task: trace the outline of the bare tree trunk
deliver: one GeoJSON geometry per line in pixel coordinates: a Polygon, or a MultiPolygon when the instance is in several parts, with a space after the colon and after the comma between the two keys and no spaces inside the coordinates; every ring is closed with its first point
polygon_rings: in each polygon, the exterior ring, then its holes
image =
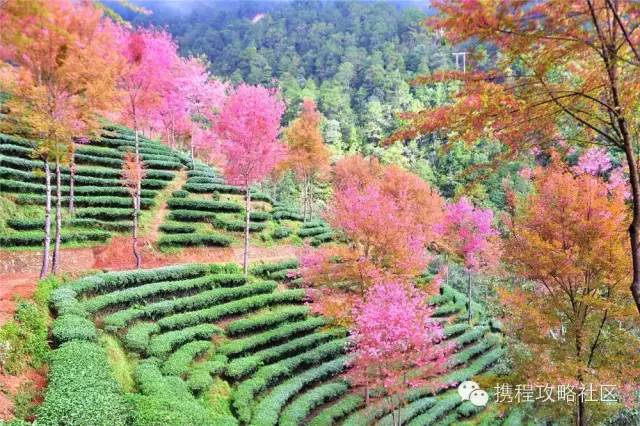
{"type": "Polygon", "coordinates": [[[582,397],[578,395],[578,404],[576,416],[576,426],[587,426],[585,407],[585,403],[582,397]]]}
{"type": "Polygon", "coordinates": [[[71,157],[71,161],[69,167],[70,172],[69,191],[69,204],[68,206],[70,215],[75,215],[75,199],[74,201],[75,193],[74,195],[75,189],[75,176],[76,172],[75,155],[75,151],[71,157]]]}
{"type": "Polygon", "coordinates": [[[243,272],[245,277],[247,277],[248,273],[249,250],[249,246],[250,230],[249,232],[250,224],[250,214],[251,208],[250,191],[248,183],[246,186],[245,205],[245,216],[246,214],[245,223],[244,250],[243,257],[243,272]]]}
{"type": "Polygon", "coordinates": [[[195,125],[196,124],[192,123],[192,131],[190,141],[190,154],[192,165],[192,170],[195,170],[195,154],[194,137],[195,125]]]}
{"type": "Polygon", "coordinates": [[[61,172],[59,159],[56,159],[55,171],[56,181],[56,206],[55,229],[55,236],[52,267],[52,272],[55,274],[59,272],[60,260],[61,231],[62,213],[62,202],[61,179],[61,172]]]}
{"type": "Polygon", "coordinates": [[[630,287],[638,312],[640,312],[640,220],[640,178],[638,171],[636,160],[633,150],[630,144],[625,145],[625,153],[628,165],[629,165],[630,181],[632,192],[632,221],[628,230],[630,238],[633,270],[633,277],[631,287],[630,287]]]}
{"type": "MultiPolygon", "coordinates": [[[[136,184],[133,200],[133,210],[132,233],[132,248],[135,260],[136,268],[141,269],[141,256],[138,247],[138,220],[140,207],[141,187],[141,180],[138,180],[136,184]]],[[[136,125],[135,132],[135,145],[136,163],[140,165],[139,142],[138,130],[136,125]]]]}
{"type": "Polygon", "coordinates": [[[471,272],[472,271],[468,270],[468,319],[469,324],[471,322],[472,314],[472,301],[471,280],[471,272]]]}
{"type": "Polygon", "coordinates": [[[51,176],[49,164],[47,159],[44,159],[44,166],[46,193],[44,231],[44,238],[43,257],[40,275],[40,279],[44,278],[49,273],[50,247],[50,242],[51,238],[50,234],[51,222],[51,176]]]}

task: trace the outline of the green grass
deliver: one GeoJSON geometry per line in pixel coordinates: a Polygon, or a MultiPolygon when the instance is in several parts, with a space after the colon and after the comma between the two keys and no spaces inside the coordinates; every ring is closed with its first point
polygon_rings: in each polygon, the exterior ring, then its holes
{"type": "Polygon", "coordinates": [[[125,351],[120,341],[113,336],[106,334],[102,334],[99,338],[99,343],[105,348],[107,355],[107,360],[112,371],[114,377],[126,392],[133,392],[135,389],[135,382],[133,376],[136,364],[135,360],[130,357],[125,351]]]}

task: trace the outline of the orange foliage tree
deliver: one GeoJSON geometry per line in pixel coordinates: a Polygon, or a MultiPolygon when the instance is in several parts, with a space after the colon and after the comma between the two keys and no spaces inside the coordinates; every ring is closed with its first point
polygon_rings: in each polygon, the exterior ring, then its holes
{"type": "Polygon", "coordinates": [[[69,160],[74,149],[73,137],[91,135],[99,130],[99,117],[101,112],[112,106],[120,57],[112,47],[114,24],[103,18],[101,11],[88,2],[76,2],[69,0],[7,0],[1,5],[0,58],[0,66],[8,69],[1,81],[0,90],[12,94],[6,104],[11,118],[2,125],[37,142],[34,157],[42,160],[45,174],[45,208],[44,251],[41,277],[48,273],[51,215],[51,183],[50,162],[55,163],[56,211],[56,228],[52,268],[55,273],[59,266],[59,249],[61,241],[61,166],[69,160]]]}
{"type": "Polygon", "coordinates": [[[349,320],[352,304],[361,299],[368,287],[384,278],[407,282],[425,269],[429,259],[427,248],[437,237],[435,225],[441,221],[443,213],[443,201],[437,192],[431,189],[428,184],[417,176],[395,165],[384,166],[374,159],[353,156],[343,159],[336,165],[334,173],[334,192],[326,217],[331,226],[338,231],[346,244],[329,245],[305,254],[302,260],[302,273],[305,281],[315,286],[322,296],[317,298],[319,310],[340,320],[349,320]]]}
{"type": "Polygon", "coordinates": [[[288,156],[281,167],[292,170],[302,187],[302,212],[304,221],[311,216],[314,203],[314,197],[313,188],[320,180],[326,179],[329,169],[330,154],[324,142],[320,129],[321,115],[317,110],[315,102],[310,99],[304,99],[302,111],[299,117],[295,119],[285,131],[285,140],[288,145],[288,156]]]}
{"type": "MultiPolygon", "coordinates": [[[[512,290],[502,290],[499,295],[507,310],[507,333],[526,346],[526,351],[513,350],[517,383],[571,384],[577,390],[584,387],[587,396],[593,384],[599,401],[601,384],[618,385],[618,391],[636,391],[640,372],[640,340],[632,331],[630,316],[634,310],[633,300],[623,286],[629,275],[628,240],[625,233],[628,214],[621,192],[608,192],[607,184],[597,177],[586,174],[577,176],[555,161],[549,168],[539,171],[535,180],[536,193],[522,202],[506,247],[504,259],[518,274],[527,279],[527,283],[512,290]]],[[[588,398],[576,398],[575,413],[576,425],[597,424],[596,410],[586,410],[588,398]]],[[[565,410],[569,407],[564,403],[554,405],[556,410],[565,410]]]]}
{"type": "Polygon", "coordinates": [[[405,114],[406,127],[394,135],[392,139],[412,138],[419,134],[445,130],[469,143],[484,137],[497,138],[514,153],[530,146],[564,141],[574,144],[600,144],[622,153],[628,166],[633,203],[632,223],[629,229],[633,269],[631,289],[637,308],[640,312],[640,172],[636,154],[640,136],[640,117],[637,113],[640,101],[637,94],[640,89],[640,32],[636,31],[640,13],[640,3],[629,0],[526,0],[511,2],[496,0],[437,0],[432,3],[439,11],[429,22],[431,27],[444,30],[451,41],[457,43],[468,41],[479,47],[490,47],[470,51],[470,58],[481,59],[485,52],[497,49],[497,53],[471,72],[445,71],[418,79],[418,83],[452,80],[462,80],[462,87],[449,104],[418,112],[405,114]]]}

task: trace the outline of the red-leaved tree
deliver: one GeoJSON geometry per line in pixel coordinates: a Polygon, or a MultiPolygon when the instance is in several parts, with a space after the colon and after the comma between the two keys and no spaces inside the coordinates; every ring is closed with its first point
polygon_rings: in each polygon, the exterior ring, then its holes
{"type": "MultiPolygon", "coordinates": [[[[251,209],[250,186],[264,179],[284,156],[285,148],[278,138],[280,131],[280,121],[285,109],[284,103],[279,99],[277,91],[259,86],[241,84],[227,98],[216,122],[216,131],[220,138],[220,149],[225,158],[224,174],[229,183],[241,186],[245,191],[245,221],[243,266],[245,277],[248,271],[250,213],[251,209]]],[[[218,149],[218,144],[210,144],[213,150],[218,149]]]]}
{"type": "Polygon", "coordinates": [[[366,403],[369,404],[369,389],[383,388],[394,410],[394,424],[401,425],[402,397],[410,387],[432,383],[435,391],[438,386],[436,376],[445,371],[448,357],[453,348],[449,345],[441,342],[444,338],[442,326],[432,318],[433,309],[425,303],[426,294],[412,286],[401,281],[383,280],[370,287],[363,302],[354,309],[354,326],[352,332],[353,354],[352,367],[348,373],[355,384],[364,386],[366,403]]]}

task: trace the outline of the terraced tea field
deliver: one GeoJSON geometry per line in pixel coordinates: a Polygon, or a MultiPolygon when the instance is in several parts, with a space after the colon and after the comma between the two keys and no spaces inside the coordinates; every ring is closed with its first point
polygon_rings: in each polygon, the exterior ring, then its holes
{"type": "MultiPolygon", "coordinates": [[[[52,336],[58,348],[53,353],[49,387],[38,424],[52,424],[65,418],[65,412],[77,413],[91,406],[91,413],[137,424],[181,424],[321,425],[341,424],[346,425],[391,424],[392,403],[377,401],[365,407],[363,389],[352,387],[344,374],[349,367],[347,331],[341,327],[333,326],[323,317],[312,315],[303,290],[282,284],[295,276],[296,261],[252,265],[250,278],[245,279],[236,264],[191,264],[147,270],[104,273],[80,279],[56,290],[51,297],[52,310],[57,317],[52,326],[52,336]],[[72,355],[92,365],[87,368],[69,368],[65,360],[72,355]],[[118,367],[114,363],[114,353],[120,353],[118,367]],[[85,380],[88,372],[95,376],[91,381],[85,380]],[[110,341],[108,353],[101,347],[110,341]]],[[[446,374],[438,379],[445,387],[434,394],[430,386],[412,389],[406,396],[406,404],[402,409],[403,424],[418,425],[459,424],[469,418],[500,422],[492,406],[481,409],[460,400],[454,386],[463,380],[476,379],[491,368],[504,354],[498,324],[488,319],[477,309],[473,325],[466,324],[465,296],[449,287],[443,287],[442,294],[433,298],[437,316],[445,325],[446,342],[454,342],[457,348],[446,374]]]]}

